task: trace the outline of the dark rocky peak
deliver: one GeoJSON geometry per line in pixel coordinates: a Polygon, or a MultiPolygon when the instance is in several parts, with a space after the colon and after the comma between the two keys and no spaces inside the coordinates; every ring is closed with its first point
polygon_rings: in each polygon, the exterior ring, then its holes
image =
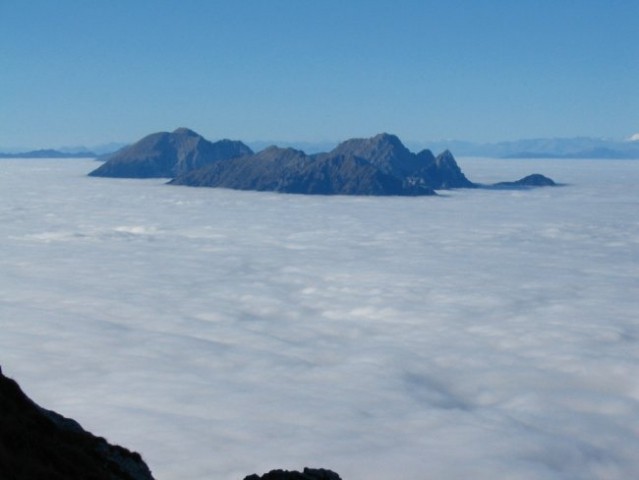
{"type": "Polygon", "coordinates": [[[386,133],[382,133],[370,138],[358,138],[346,140],[338,145],[331,153],[343,155],[351,155],[358,156],[374,163],[379,160],[385,160],[391,158],[403,158],[411,155],[411,152],[405,147],[397,136],[386,133]]]}
{"type": "Polygon", "coordinates": [[[446,150],[435,158],[435,164],[441,178],[441,183],[440,188],[474,188],[476,185],[466,178],[457,163],[453,155],[449,150],[446,150]]]}
{"type": "Polygon", "coordinates": [[[472,188],[476,186],[469,180],[465,176],[457,164],[453,156],[448,150],[433,158],[432,154],[429,150],[425,150],[416,156],[420,161],[420,166],[407,176],[410,181],[414,183],[426,185],[434,189],[465,188],[472,188]]]}
{"type": "Polygon", "coordinates": [[[421,163],[424,165],[429,164],[434,162],[436,158],[432,151],[428,149],[425,149],[417,153],[416,157],[419,161],[421,163]]]}
{"type": "Polygon", "coordinates": [[[367,139],[352,139],[343,142],[330,152],[331,155],[352,155],[365,159],[377,167],[383,172],[389,174],[401,177],[414,170],[420,166],[417,157],[404,146],[397,136],[386,133],[382,133],[367,139]]]}
{"type": "Polygon", "coordinates": [[[445,150],[445,151],[436,156],[435,159],[438,165],[442,166],[455,164],[456,166],[456,161],[453,155],[450,151],[451,150],[445,150]]]}

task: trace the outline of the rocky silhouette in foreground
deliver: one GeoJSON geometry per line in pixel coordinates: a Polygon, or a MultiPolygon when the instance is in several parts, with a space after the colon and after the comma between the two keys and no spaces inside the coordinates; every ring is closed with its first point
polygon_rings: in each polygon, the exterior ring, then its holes
{"type": "MultiPolygon", "coordinates": [[[[481,188],[486,186],[473,183],[463,174],[451,152],[447,150],[436,156],[428,149],[415,153],[409,151],[395,135],[382,133],[370,138],[358,138],[345,141],[329,152],[309,155],[300,150],[271,146],[255,154],[243,143],[224,140],[213,144],[189,129],[181,128],[171,133],[162,132],[150,135],[112,155],[103,165],[89,174],[94,176],[147,178],[152,177],[170,177],[172,185],[179,185],[304,194],[339,195],[377,195],[416,196],[435,195],[438,189],[469,188],[481,188]]],[[[516,182],[505,182],[499,187],[545,186],[553,183],[533,182],[523,179],[516,182]]]]}
{"type": "Polygon", "coordinates": [[[336,473],[330,470],[320,469],[304,468],[303,472],[295,471],[277,470],[273,470],[261,476],[255,474],[244,477],[244,480],[341,480],[340,476],[336,473]]]}
{"type": "Polygon", "coordinates": [[[40,407],[26,396],[15,381],[4,376],[0,367],[0,478],[7,480],[153,480],[151,472],[139,454],[118,446],[111,445],[103,438],[97,437],[86,431],[75,421],[40,407]]]}
{"type": "MultiPolygon", "coordinates": [[[[4,376],[0,366],[0,479],[5,480],[154,480],[150,470],[139,454],[109,443],[104,438],[98,437],[86,431],[75,421],[39,406],[26,395],[15,381],[4,376]]],[[[274,470],[262,476],[254,475],[247,476],[246,480],[341,480],[337,474],[329,470],[305,468],[303,472],[274,470]]]]}

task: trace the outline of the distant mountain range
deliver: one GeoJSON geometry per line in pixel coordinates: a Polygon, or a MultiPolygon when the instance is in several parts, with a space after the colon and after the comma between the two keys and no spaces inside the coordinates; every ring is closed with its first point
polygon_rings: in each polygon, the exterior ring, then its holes
{"type": "MultiPolygon", "coordinates": [[[[566,158],[639,159],[639,132],[623,140],[607,139],[587,137],[526,139],[491,143],[482,143],[459,140],[411,141],[404,142],[410,148],[418,151],[427,148],[433,151],[452,151],[459,156],[475,156],[499,158],[566,158]]],[[[106,159],[111,154],[131,144],[112,142],[87,148],[82,146],[70,146],[57,148],[26,151],[17,149],[0,149],[0,158],[93,158],[106,159]]],[[[272,145],[302,150],[309,154],[323,153],[332,150],[338,142],[323,141],[319,142],[271,141],[254,141],[245,143],[254,151],[259,152],[272,145]]]]}
{"type": "Polygon", "coordinates": [[[430,142],[431,148],[442,149],[449,149],[461,156],[477,156],[503,158],[573,158],[577,159],[591,158],[614,159],[639,159],[639,136],[634,135],[627,140],[611,140],[586,137],[566,138],[548,138],[530,139],[493,143],[477,143],[453,140],[430,142]]]}
{"type": "MultiPolygon", "coordinates": [[[[361,195],[434,195],[437,189],[482,187],[467,179],[448,150],[436,156],[427,148],[416,154],[408,150],[396,136],[384,133],[368,138],[349,139],[328,152],[309,155],[300,150],[272,146],[256,153],[240,141],[222,140],[212,143],[188,128],[180,128],[172,132],[160,132],[149,135],[107,157],[105,163],[88,175],[97,177],[171,178],[170,184],[203,187],[217,187],[244,190],[271,191],[283,193],[361,195]]],[[[537,174],[514,182],[503,182],[495,187],[504,188],[517,188],[555,184],[552,180],[537,174]]]]}
{"type": "Polygon", "coordinates": [[[42,149],[33,151],[14,153],[0,153],[0,158],[95,158],[96,154],[89,151],[85,151],[73,153],[58,151],[60,150],[48,149],[42,149]]]}

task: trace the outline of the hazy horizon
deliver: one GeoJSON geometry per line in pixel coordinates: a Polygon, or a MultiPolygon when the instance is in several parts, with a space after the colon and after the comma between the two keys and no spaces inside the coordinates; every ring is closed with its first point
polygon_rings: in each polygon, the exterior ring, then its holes
{"type": "MultiPolygon", "coordinates": [[[[496,146],[502,144],[538,141],[571,141],[588,140],[614,143],[618,144],[639,142],[639,133],[622,138],[589,137],[585,136],[567,137],[556,137],[539,138],[527,137],[511,140],[505,140],[494,142],[474,142],[460,138],[419,140],[399,138],[412,151],[433,147],[443,149],[448,148],[446,144],[455,145],[464,145],[478,147],[496,146]]],[[[353,138],[346,135],[338,140],[307,141],[303,140],[281,140],[230,138],[232,140],[242,141],[256,151],[275,145],[281,147],[291,147],[303,150],[307,153],[316,153],[330,150],[343,141],[353,138]]],[[[37,147],[24,146],[20,147],[12,146],[0,146],[0,153],[19,153],[44,149],[52,149],[64,152],[73,152],[85,150],[91,151],[99,154],[112,152],[124,146],[130,145],[138,141],[143,137],[127,141],[107,141],[94,145],[82,145],[78,144],[68,145],[37,147]]],[[[214,142],[223,139],[230,139],[223,135],[219,137],[206,139],[214,142]]],[[[175,130],[170,128],[161,131],[169,132],[175,130]]],[[[144,136],[151,134],[159,132],[148,132],[144,136]]],[[[466,151],[460,155],[470,155],[466,151]]],[[[376,133],[395,133],[386,131],[376,133]]],[[[484,156],[478,153],[477,156],[484,156]]]]}

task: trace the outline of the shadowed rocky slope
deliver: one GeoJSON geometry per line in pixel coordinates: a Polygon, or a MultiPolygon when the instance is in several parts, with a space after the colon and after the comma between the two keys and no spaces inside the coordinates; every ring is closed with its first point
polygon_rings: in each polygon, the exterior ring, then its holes
{"type": "Polygon", "coordinates": [[[297,150],[271,147],[253,155],[222,162],[178,176],[170,183],[178,185],[217,187],[248,190],[274,191],[285,193],[363,195],[433,195],[436,188],[471,188],[475,186],[461,172],[450,152],[445,152],[436,158],[428,149],[416,154],[409,151],[395,135],[380,134],[372,138],[347,140],[328,153],[309,155],[297,150]]]}
{"type": "Polygon", "coordinates": [[[379,195],[435,194],[429,187],[410,188],[399,178],[384,172],[364,159],[353,155],[331,155],[309,156],[301,151],[271,147],[254,155],[222,162],[178,176],[170,184],[204,187],[218,187],[245,190],[270,191],[286,193],[312,194],[379,195]]]}
{"type": "MultiPolygon", "coordinates": [[[[39,406],[26,396],[15,381],[4,376],[0,366],[0,479],[5,480],[154,480],[150,470],[139,454],[122,447],[109,444],[104,438],[97,437],[86,431],[75,421],[39,406]]],[[[330,470],[305,468],[303,472],[274,470],[260,477],[255,474],[244,477],[249,480],[340,480],[340,476],[330,470]]]]}
{"type": "Polygon", "coordinates": [[[166,132],[155,133],[145,137],[134,144],[126,147],[108,156],[105,163],[88,175],[92,176],[137,178],[171,178],[195,169],[200,168],[215,162],[253,153],[249,147],[239,141],[221,140],[214,143],[208,141],[198,134],[186,128],[179,128],[170,133],[166,132]]]}
{"type": "Polygon", "coordinates": [[[39,407],[24,394],[16,382],[4,376],[0,368],[0,478],[7,480],[153,480],[150,470],[139,454],[118,446],[110,445],[105,439],[97,437],[86,431],[76,422],[51,411],[39,407]]]}

